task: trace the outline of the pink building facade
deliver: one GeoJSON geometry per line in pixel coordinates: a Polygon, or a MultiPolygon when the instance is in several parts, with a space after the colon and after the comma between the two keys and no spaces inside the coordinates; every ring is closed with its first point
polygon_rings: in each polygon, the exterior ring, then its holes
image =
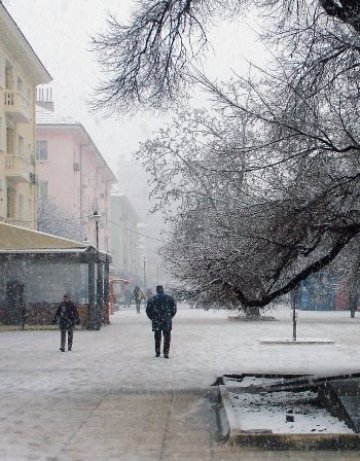
{"type": "Polygon", "coordinates": [[[38,194],[38,215],[39,229],[57,235],[88,242],[100,250],[110,252],[111,248],[110,207],[111,184],[117,182],[116,178],[84,127],[79,123],[67,117],[58,116],[51,108],[51,103],[45,103],[45,107],[37,106],[36,117],[36,163],[38,194]]]}

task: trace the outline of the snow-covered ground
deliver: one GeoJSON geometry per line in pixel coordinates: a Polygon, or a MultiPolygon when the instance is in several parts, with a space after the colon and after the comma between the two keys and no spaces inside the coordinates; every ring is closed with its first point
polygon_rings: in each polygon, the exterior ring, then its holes
{"type": "Polygon", "coordinates": [[[353,432],[344,422],[333,416],[324,408],[320,407],[317,403],[317,393],[309,391],[298,392],[298,393],[282,391],[274,393],[250,393],[244,392],[234,393],[230,393],[230,398],[239,427],[243,430],[270,430],[274,433],[303,434],[326,433],[349,434],[353,432]]]}
{"type": "Polygon", "coordinates": [[[185,305],[180,305],[174,323],[173,337],[169,360],[154,357],[154,348],[150,322],[143,311],[138,316],[133,308],[117,312],[111,319],[112,325],[97,331],[75,331],[73,352],[60,353],[59,349],[59,331],[12,331],[0,333],[0,394],[15,394],[19,392],[44,393],[54,394],[64,392],[110,392],[120,390],[155,390],[201,387],[211,385],[219,375],[240,373],[297,373],[336,374],[360,371],[360,317],[351,320],[349,312],[298,312],[298,337],[325,338],[335,340],[334,344],[309,345],[261,344],[259,340],[265,337],[292,338],[290,310],[282,309],[270,312],[279,321],[269,322],[234,322],[227,319],[230,312],[192,309],[185,305]]]}

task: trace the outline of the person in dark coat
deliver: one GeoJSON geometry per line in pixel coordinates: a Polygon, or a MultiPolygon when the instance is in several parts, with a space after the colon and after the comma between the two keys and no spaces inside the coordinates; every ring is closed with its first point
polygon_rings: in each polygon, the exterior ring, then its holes
{"type": "Polygon", "coordinates": [[[355,318],[355,314],[357,310],[357,297],[353,296],[350,300],[350,308],[351,318],[355,318]]]}
{"type": "Polygon", "coordinates": [[[73,337],[73,333],[75,326],[80,324],[80,320],[78,310],[75,304],[70,300],[70,296],[66,293],[63,298],[63,302],[58,306],[53,323],[56,324],[58,321],[61,334],[61,340],[60,351],[65,352],[66,332],[68,336],[68,351],[72,351],[73,337]]]}
{"type": "Polygon", "coordinates": [[[137,313],[140,313],[140,310],[141,302],[144,298],[145,299],[144,293],[142,291],[139,286],[135,286],[133,293],[134,301],[135,299],[136,309],[137,313]]]}
{"type": "Polygon", "coordinates": [[[155,346],[155,351],[156,357],[160,357],[162,335],[163,337],[163,353],[165,358],[169,358],[170,345],[171,341],[172,320],[177,311],[176,303],[173,297],[164,293],[164,288],[160,285],[156,287],[156,295],[153,296],[148,300],[146,308],[146,313],[148,317],[152,322],[152,331],[154,332],[155,346]]]}

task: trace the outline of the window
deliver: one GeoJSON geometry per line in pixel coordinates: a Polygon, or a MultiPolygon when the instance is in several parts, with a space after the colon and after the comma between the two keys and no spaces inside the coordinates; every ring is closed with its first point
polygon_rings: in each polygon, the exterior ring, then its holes
{"type": "Polygon", "coordinates": [[[36,159],[39,160],[43,161],[48,160],[48,141],[46,140],[37,140],[36,143],[36,159]]]}
{"type": "Polygon", "coordinates": [[[4,85],[4,75],[5,77],[4,68],[4,60],[2,55],[0,51],[0,85],[3,89],[4,85]]]}
{"type": "Polygon", "coordinates": [[[38,200],[41,201],[46,200],[48,197],[48,181],[38,181],[38,200]]]}
{"type": "Polygon", "coordinates": [[[24,196],[21,194],[19,194],[18,201],[19,206],[18,213],[19,218],[22,219],[24,216],[24,196]]]}
{"type": "Polygon", "coordinates": [[[33,221],[33,214],[34,212],[33,207],[33,203],[32,199],[28,199],[28,221],[33,221]]]}
{"type": "Polygon", "coordinates": [[[23,90],[23,82],[21,78],[19,76],[17,79],[17,88],[19,92],[22,92],[23,90]]]}
{"type": "Polygon", "coordinates": [[[15,131],[11,128],[6,127],[6,145],[7,153],[10,154],[15,154],[15,131]]]}
{"type": "Polygon", "coordinates": [[[21,136],[19,136],[18,139],[18,155],[22,157],[24,156],[25,150],[25,145],[24,138],[21,136]]]}
{"type": "Polygon", "coordinates": [[[5,85],[7,89],[12,90],[14,86],[13,73],[13,67],[11,63],[7,60],[6,59],[5,76],[5,85]]]}
{"type": "Polygon", "coordinates": [[[0,117],[0,148],[2,151],[4,146],[3,143],[4,145],[3,138],[3,119],[4,118],[0,117]]]}

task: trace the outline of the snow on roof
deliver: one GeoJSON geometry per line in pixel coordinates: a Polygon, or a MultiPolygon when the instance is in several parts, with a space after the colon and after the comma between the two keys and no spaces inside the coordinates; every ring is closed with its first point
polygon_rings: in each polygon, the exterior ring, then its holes
{"type": "Polygon", "coordinates": [[[77,121],[68,116],[64,116],[56,113],[41,106],[36,105],[36,123],[39,125],[43,124],[48,125],[46,124],[65,125],[80,125],[80,122],[77,121]]]}
{"type": "Polygon", "coordinates": [[[85,249],[89,246],[83,243],[63,238],[37,231],[1,222],[0,225],[0,252],[6,250],[15,251],[34,250],[85,249]]]}
{"type": "Polygon", "coordinates": [[[9,254],[37,253],[41,254],[52,253],[72,253],[76,252],[77,253],[81,253],[86,252],[87,248],[82,248],[76,247],[78,248],[48,248],[44,249],[40,248],[18,249],[0,249],[0,254],[4,253],[9,254]]]}

